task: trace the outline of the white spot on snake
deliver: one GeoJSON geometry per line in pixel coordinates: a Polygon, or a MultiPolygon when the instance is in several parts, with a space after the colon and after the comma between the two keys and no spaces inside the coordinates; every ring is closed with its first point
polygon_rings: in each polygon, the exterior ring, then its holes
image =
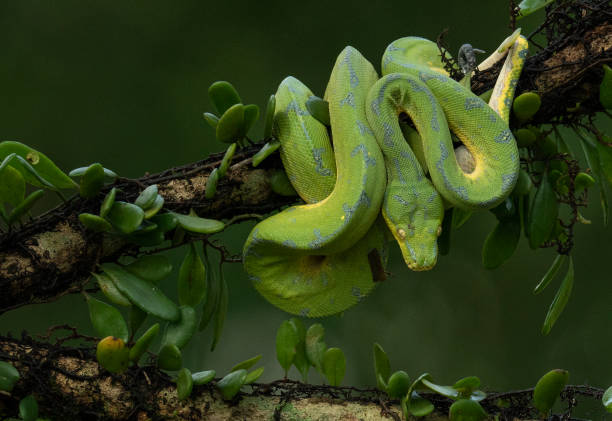
{"type": "Polygon", "coordinates": [[[479,109],[484,107],[485,103],[479,98],[475,96],[469,96],[471,97],[466,97],[464,105],[465,110],[468,111],[475,109],[479,109]]]}
{"type": "Polygon", "coordinates": [[[289,239],[286,240],[281,243],[286,247],[291,248],[296,248],[296,244],[293,240],[289,239]]]}
{"type": "Polygon", "coordinates": [[[313,148],[312,150],[313,158],[315,162],[316,166],[315,165],[315,170],[319,175],[326,176],[330,176],[332,175],[332,171],[328,168],[324,168],[323,163],[322,153],[325,151],[324,148],[313,148]]]}
{"type": "Polygon", "coordinates": [[[363,143],[356,146],[355,147],[351,152],[351,157],[355,157],[359,152],[363,153],[365,167],[375,166],[376,164],[376,159],[371,157],[367,150],[366,146],[363,143]]]}
{"type": "Polygon", "coordinates": [[[512,132],[508,129],[505,129],[493,138],[496,143],[500,143],[505,144],[510,142],[513,138],[512,132]]]}
{"type": "Polygon", "coordinates": [[[384,134],[383,137],[383,142],[385,146],[389,147],[393,147],[394,145],[392,138],[394,133],[392,126],[387,122],[384,122],[383,125],[384,134]]]}
{"type": "Polygon", "coordinates": [[[359,131],[362,136],[364,136],[367,134],[374,136],[374,133],[369,126],[365,124],[361,121],[360,120],[356,120],[356,123],[358,127],[359,131]]]}
{"type": "Polygon", "coordinates": [[[343,99],[341,100],[339,104],[342,106],[343,105],[348,105],[352,107],[353,108],[355,108],[355,101],[353,92],[348,92],[347,96],[343,99]]]}

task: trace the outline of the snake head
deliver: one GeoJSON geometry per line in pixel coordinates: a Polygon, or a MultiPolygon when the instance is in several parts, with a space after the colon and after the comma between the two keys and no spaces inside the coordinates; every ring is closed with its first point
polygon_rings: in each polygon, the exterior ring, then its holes
{"type": "Polygon", "coordinates": [[[411,270],[418,271],[430,270],[436,263],[438,252],[437,239],[441,232],[441,227],[444,210],[441,198],[432,188],[432,192],[428,195],[413,192],[399,191],[393,192],[385,198],[385,203],[383,209],[383,214],[388,226],[399,246],[406,264],[411,270]]]}

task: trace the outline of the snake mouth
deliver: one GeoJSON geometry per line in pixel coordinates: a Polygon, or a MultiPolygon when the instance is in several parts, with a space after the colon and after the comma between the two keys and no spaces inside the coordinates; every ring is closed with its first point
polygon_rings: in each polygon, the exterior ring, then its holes
{"type": "Polygon", "coordinates": [[[408,263],[407,265],[410,270],[419,272],[420,271],[427,271],[432,269],[435,265],[435,261],[431,264],[424,265],[414,262],[408,263]]]}

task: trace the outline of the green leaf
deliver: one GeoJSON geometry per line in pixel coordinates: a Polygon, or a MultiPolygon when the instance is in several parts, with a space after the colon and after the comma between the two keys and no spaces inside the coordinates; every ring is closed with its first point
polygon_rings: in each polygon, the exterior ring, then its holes
{"type": "Polygon", "coordinates": [[[485,399],[487,396],[485,392],[479,390],[474,390],[469,396],[465,396],[472,400],[478,402],[479,402],[485,399]]]}
{"type": "Polygon", "coordinates": [[[305,349],[307,358],[311,365],[315,367],[318,371],[322,372],[322,366],[323,356],[327,348],[327,347],[323,339],[325,331],[323,326],[319,323],[315,323],[308,328],[305,339],[305,349]]]}
{"type": "Polygon", "coordinates": [[[88,213],[82,213],[78,215],[78,217],[80,222],[88,229],[95,232],[112,232],[112,225],[106,220],[100,216],[88,213]]]}
{"type": "Polygon", "coordinates": [[[233,398],[239,391],[242,386],[245,382],[247,377],[247,370],[243,369],[237,371],[231,372],[221,379],[216,385],[224,399],[229,400],[233,398]]]}
{"type": "Polygon", "coordinates": [[[164,242],[165,238],[164,233],[156,229],[152,231],[146,231],[138,230],[133,233],[128,235],[128,241],[136,245],[143,247],[151,247],[156,246],[164,242]]]}
{"type": "Polygon", "coordinates": [[[138,330],[147,317],[147,313],[140,309],[139,307],[132,305],[130,308],[129,319],[129,323],[132,334],[135,334],[138,330]]]}
{"type": "Polygon", "coordinates": [[[177,396],[179,401],[187,399],[190,395],[192,391],[193,385],[193,381],[191,373],[188,368],[182,368],[179,372],[176,380],[177,386],[177,396]]]}
{"type": "Polygon", "coordinates": [[[317,120],[322,124],[328,127],[330,126],[329,103],[323,99],[313,95],[306,100],[306,107],[313,118],[317,120]]]}
{"type": "Polygon", "coordinates": [[[227,312],[229,296],[229,293],[227,283],[224,278],[222,269],[220,269],[219,286],[220,286],[218,303],[215,312],[213,322],[214,320],[213,340],[211,346],[211,352],[214,350],[221,336],[227,312]]]}
{"type": "Polygon", "coordinates": [[[479,421],[484,420],[487,416],[487,414],[479,403],[469,399],[460,399],[452,404],[449,410],[449,421],[479,421]]]}
{"type": "Polygon", "coordinates": [[[216,374],[215,370],[206,370],[208,371],[203,371],[194,373],[192,374],[193,384],[196,385],[203,385],[208,383],[213,379],[216,374]]]}
{"type": "Polygon", "coordinates": [[[156,199],[158,195],[158,186],[155,184],[147,187],[141,192],[134,202],[134,204],[145,210],[152,206],[156,199]]]}
{"type": "Polygon", "coordinates": [[[90,315],[90,319],[94,328],[100,337],[105,338],[103,337],[111,336],[122,339],[126,343],[128,339],[128,329],[124,319],[120,312],[114,307],[96,299],[89,297],[87,299],[90,315]]]}
{"type": "MultiPolygon", "coordinates": [[[[601,143],[602,142],[597,142],[597,149],[599,160],[599,165],[601,172],[603,178],[607,180],[609,186],[612,187],[612,146],[608,146],[601,143]]],[[[608,142],[612,144],[612,138],[606,137],[604,135],[604,139],[608,142]]]]}
{"type": "Polygon", "coordinates": [[[205,190],[205,199],[211,199],[215,196],[220,175],[218,168],[214,168],[209,175],[206,181],[205,190]]]}
{"type": "Polygon", "coordinates": [[[550,332],[556,321],[563,311],[570,297],[573,288],[574,276],[573,261],[570,255],[569,260],[569,265],[568,270],[548,310],[542,329],[542,333],[546,335],[550,332]]]}
{"type": "Polygon", "coordinates": [[[33,185],[47,188],[53,190],[58,190],[55,186],[43,178],[26,159],[14,153],[11,153],[6,156],[0,164],[0,171],[1,171],[12,163],[14,168],[19,171],[27,182],[33,185]]]}
{"type": "Polygon", "coordinates": [[[602,168],[600,165],[601,155],[598,153],[601,148],[597,149],[589,140],[584,137],[577,131],[576,133],[581,137],[582,141],[580,142],[588,165],[591,169],[593,176],[598,182],[600,189],[600,201],[602,209],[604,225],[607,225],[608,217],[608,200],[604,180],[606,178],[602,172],[602,168]]]}
{"type": "Polygon", "coordinates": [[[180,318],[180,313],[178,307],[161,292],[156,286],[145,280],[132,274],[113,263],[105,263],[99,266],[107,273],[121,292],[129,298],[131,302],[146,312],[166,320],[175,321],[180,318]]]}
{"type": "Polygon", "coordinates": [[[203,112],[203,117],[207,124],[214,129],[216,129],[217,125],[218,125],[219,117],[212,113],[207,112],[203,112]]]}
{"type": "Polygon", "coordinates": [[[159,323],[155,323],[145,332],[141,336],[135,343],[131,348],[129,352],[129,358],[131,362],[137,363],[150,346],[153,341],[157,335],[160,329],[159,323]]]}
{"type": "Polygon", "coordinates": [[[260,367],[256,369],[247,374],[247,376],[244,382],[245,385],[247,385],[255,382],[262,375],[264,371],[264,367],[260,367]]]}
{"type": "Polygon", "coordinates": [[[390,363],[388,358],[384,350],[378,343],[374,343],[373,345],[374,365],[375,375],[377,379],[377,385],[380,390],[386,391],[386,389],[390,374],[390,363]]]}
{"type": "Polygon", "coordinates": [[[100,217],[106,217],[110,211],[112,207],[115,202],[116,194],[117,189],[113,187],[105,197],[101,205],[99,213],[100,217]]]}
{"type": "Polygon", "coordinates": [[[217,308],[219,299],[221,286],[218,277],[216,277],[213,271],[209,269],[210,265],[208,259],[206,248],[204,250],[204,264],[206,269],[207,279],[207,288],[206,299],[202,311],[199,328],[200,331],[204,330],[212,319],[217,308]]]}
{"type": "Polygon", "coordinates": [[[600,102],[605,109],[612,109],[612,69],[608,65],[604,64],[603,65],[604,74],[600,85],[599,96],[600,102]]]}
{"type": "Polygon", "coordinates": [[[541,181],[540,185],[537,190],[530,208],[529,221],[529,244],[532,249],[536,249],[548,239],[556,223],[559,206],[556,196],[549,180],[548,175],[545,174],[541,181]]]}
{"type": "MultiPolygon", "coordinates": [[[[540,97],[537,93],[533,92],[525,92],[514,99],[513,106],[513,112],[520,122],[524,122],[530,119],[536,114],[539,109],[541,105],[541,101],[540,97]]],[[[529,0],[525,0],[520,4],[524,3],[529,0]]]]}
{"type": "Polygon", "coordinates": [[[109,300],[115,304],[125,306],[131,306],[129,299],[118,290],[113,282],[108,276],[104,274],[92,273],[92,276],[95,278],[100,289],[103,293],[109,300]]]}
{"type": "MultiPolygon", "coordinates": [[[[410,414],[416,417],[423,417],[432,413],[435,408],[433,404],[428,400],[422,397],[415,391],[413,391],[410,400],[408,401],[407,410],[410,414]]],[[[405,412],[405,416],[408,420],[408,416],[405,412]]]]}
{"type": "Polygon", "coordinates": [[[563,262],[567,259],[567,255],[557,255],[552,264],[541,280],[534,289],[533,293],[538,294],[544,290],[556,275],[563,262]]]}
{"type": "Polygon", "coordinates": [[[480,386],[481,382],[479,378],[475,376],[471,376],[460,379],[453,385],[454,389],[458,391],[460,395],[464,397],[468,397],[475,390],[480,386]]]}
{"type": "Polygon", "coordinates": [[[533,183],[528,173],[524,169],[520,169],[518,178],[517,182],[513,191],[513,195],[518,196],[524,196],[528,195],[533,187],[533,183]]]}
{"type": "Polygon", "coordinates": [[[178,225],[182,228],[187,231],[199,233],[204,234],[211,234],[216,233],[221,231],[225,228],[225,224],[222,222],[217,220],[201,218],[196,216],[178,214],[176,213],[170,213],[177,218],[178,225]]]}
{"type": "Polygon", "coordinates": [[[274,116],[276,105],[276,100],[275,95],[271,95],[267,103],[265,114],[265,126],[263,136],[264,139],[268,139],[272,134],[274,116]]]}
{"type": "Polygon", "coordinates": [[[81,178],[80,183],[80,193],[81,197],[86,198],[92,198],[96,196],[100,191],[104,185],[104,170],[101,164],[95,163],[89,166],[81,178]]]}
{"type": "Polygon", "coordinates": [[[297,346],[299,343],[298,333],[289,320],[284,320],[277,331],[276,340],[276,353],[277,359],[282,368],[284,369],[286,378],[289,369],[293,363],[297,350],[297,346]]]}
{"type": "Polygon", "coordinates": [[[248,370],[252,367],[259,361],[261,360],[262,356],[261,354],[241,362],[235,365],[230,371],[231,372],[236,371],[242,369],[248,370]]]}
{"type": "Polygon", "coordinates": [[[10,165],[6,165],[0,172],[0,206],[3,202],[7,202],[15,207],[24,200],[25,194],[25,180],[21,173],[10,165]]]}
{"type": "Polygon", "coordinates": [[[424,378],[420,380],[424,386],[437,393],[450,398],[454,399],[458,398],[459,394],[457,390],[450,386],[444,386],[433,383],[430,379],[424,378]]]}
{"type": "MultiPolygon", "coordinates": [[[[225,176],[228,169],[231,163],[231,161],[235,153],[237,147],[237,143],[232,143],[227,149],[221,162],[217,172],[219,179],[225,176]]],[[[208,185],[208,180],[207,183],[208,185]]]]}
{"type": "Polygon", "coordinates": [[[107,336],[98,343],[96,351],[96,357],[99,364],[111,373],[118,373],[127,369],[129,362],[129,350],[122,339],[111,336],[107,336]]]}
{"type": "Polygon", "coordinates": [[[36,190],[29,195],[18,205],[12,210],[7,219],[9,225],[18,220],[24,215],[30,211],[36,203],[44,194],[44,190],[36,190]]]}
{"type": "Polygon", "coordinates": [[[395,399],[400,399],[407,394],[410,387],[410,380],[408,375],[404,370],[400,370],[393,373],[389,378],[387,386],[387,392],[390,398],[395,399]]]}
{"type": "Polygon", "coordinates": [[[20,418],[24,421],[35,421],[38,417],[38,404],[36,400],[33,395],[29,395],[19,401],[19,412],[20,418]]]}
{"type": "Polygon", "coordinates": [[[244,106],[244,125],[243,134],[246,135],[255,123],[259,118],[260,113],[259,108],[256,104],[249,104],[244,106]]]}
{"type": "Polygon", "coordinates": [[[329,348],[324,352],[321,366],[324,375],[331,386],[339,386],[344,378],[346,366],[345,356],[341,349],[337,348],[329,348]]]}
{"type": "Polygon", "coordinates": [[[232,84],[226,81],[217,81],[210,85],[208,92],[210,99],[218,113],[221,114],[225,113],[230,107],[241,102],[240,96],[232,84]]]}
{"type": "Polygon", "coordinates": [[[165,233],[175,229],[178,223],[177,218],[173,215],[169,213],[162,214],[158,214],[150,218],[149,221],[157,225],[160,232],[165,233]]]}
{"type": "Polygon", "coordinates": [[[179,308],[181,315],[180,320],[168,324],[162,343],[166,344],[170,343],[176,345],[179,349],[184,347],[189,341],[195,332],[197,325],[197,319],[195,310],[192,307],[183,305],[179,308]]]}
{"type": "MultiPolygon", "coordinates": [[[[115,172],[109,169],[105,168],[104,169],[105,183],[113,183],[116,179],[118,176],[115,172]]],[[[72,177],[82,177],[89,167],[80,167],[74,169],[70,171],[69,176],[72,177]]]]}
{"type": "Polygon", "coordinates": [[[465,210],[460,208],[453,208],[452,225],[452,229],[458,229],[466,223],[472,215],[473,211],[469,210],[465,210]]]}
{"type": "Polygon", "coordinates": [[[550,371],[540,378],[534,388],[533,395],[533,401],[534,405],[540,412],[543,416],[547,416],[556,401],[563,390],[569,379],[569,373],[567,370],[555,369],[550,371]]]}
{"type": "Polygon", "coordinates": [[[536,135],[533,131],[528,128],[520,128],[514,132],[514,136],[516,140],[518,147],[528,147],[532,145],[536,140],[536,135]]]}
{"type": "Polygon", "coordinates": [[[253,155],[252,159],[252,163],[253,167],[257,167],[262,161],[273,153],[281,146],[280,142],[276,141],[267,142],[257,153],[253,155]]]}
{"type": "Polygon", "coordinates": [[[20,375],[17,369],[13,365],[9,363],[4,361],[0,361],[0,389],[7,392],[11,392],[13,390],[14,386],[19,379],[20,375]]]}
{"type": "Polygon", "coordinates": [[[218,141],[225,143],[233,143],[239,141],[244,137],[245,115],[245,108],[243,104],[238,103],[229,108],[219,119],[216,129],[216,137],[218,141]]]}
{"type": "Polygon", "coordinates": [[[487,269],[494,269],[498,267],[512,256],[517,247],[520,237],[521,230],[520,221],[516,218],[499,221],[494,229],[487,237],[483,245],[482,254],[482,260],[483,266],[487,269]]]}
{"type": "Polygon", "coordinates": [[[298,338],[298,343],[296,346],[296,353],[293,362],[293,364],[302,375],[302,379],[306,384],[307,380],[308,372],[310,368],[310,363],[306,355],[305,342],[306,330],[303,323],[299,318],[293,317],[289,321],[295,330],[297,334],[298,338]]]}
{"type": "Polygon", "coordinates": [[[116,201],[113,205],[107,216],[110,221],[116,229],[117,228],[122,234],[128,234],[134,232],[140,225],[143,221],[144,217],[144,211],[139,207],[133,204],[120,201],[116,201]]]}
{"type": "MultiPolygon", "coordinates": [[[[54,164],[50,159],[43,154],[21,143],[12,141],[4,141],[0,143],[0,161],[4,160],[9,154],[14,153],[24,159],[39,175],[58,189],[72,189],[77,188],[77,184],[54,164]]],[[[27,182],[35,186],[45,187],[37,178],[28,173],[28,174],[21,172],[27,182]]]]}
{"type": "Polygon", "coordinates": [[[206,298],[207,286],[206,269],[196,250],[196,243],[191,242],[187,253],[184,258],[179,270],[178,281],[178,292],[179,304],[186,304],[194,307],[198,305],[202,300],[206,298]]]}
{"type": "Polygon", "coordinates": [[[612,386],[610,386],[604,393],[602,397],[602,403],[606,409],[608,413],[612,413],[612,386]]]}
{"type": "Polygon", "coordinates": [[[268,180],[271,188],[273,192],[282,196],[286,196],[290,197],[299,195],[291,183],[285,171],[281,169],[275,169],[268,172],[268,180]]]}
{"type": "Polygon", "coordinates": [[[163,346],[160,351],[158,357],[158,368],[169,371],[178,371],[182,366],[182,355],[180,350],[175,344],[169,343],[163,346]]]}
{"type": "Polygon", "coordinates": [[[167,277],[172,272],[172,265],[166,256],[159,254],[153,255],[145,255],[140,257],[133,262],[125,266],[124,269],[138,277],[151,282],[157,282],[167,277]]]}
{"type": "Polygon", "coordinates": [[[163,206],[165,201],[163,197],[161,195],[157,195],[152,205],[144,211],[144,217],[145,219],[149,219],[153,217],[161,210],[163,206]]]}
{"type": "Polygon", "coordinates": [[[519,19],[523,17],[533,13],[543,8],[547,5],[553,2],[555,0],[524,0],[518,5],[519,9],[519,19]]]}

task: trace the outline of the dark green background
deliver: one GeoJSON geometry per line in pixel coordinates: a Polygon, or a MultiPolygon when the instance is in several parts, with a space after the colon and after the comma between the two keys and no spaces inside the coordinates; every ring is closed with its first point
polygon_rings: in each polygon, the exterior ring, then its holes
{"type": "MultiPolygon", "coordinates": [[[[209,84],[220,79],[232,81],[245,101],[262,105],[284,77],[293,74],[321,95],[337,53],[349,43],[377,64],[386,44],[403,35],[418,35],[433,39],[445,28],[450,28],[448,40],[453,52],[465,41],[491,52],[509,32],[507,1],[349,2],[232,2],[182,1],[112,2],[76,1],[18,1],[0,3],[0,139],[23,141],[47,154],[65,170],[98,161],[128,178],[200,159],[221,148],[200,115],[211,108],[206,92],[209,84]]],[[[549,336],[540,335],[540,327],[557,284],[537,297],[530,292],[555,256],[550,250],[530,251],[523,240],[516,255],[496,272],[481,269],[480,246],[495,220],[488,212],[473,219],[453,237],[450,257],[442,257],[434,270],[419,274],[406,270],[396,249],[391,255],[391,277],[365,301],[342,316],[321,320],[327,330],[327,344],[343,348],[348,362],[345,384],[362,386],[375,385],[371,359],[372,342],[377,341],[388,351],[394,369],[405,369],[412,377],[428,370],[440,383],[449,383],[461,376],[478,375],[487,387],[497,389],[530,387],[548,369],[559,367],[570,369],[572,383],[587,383],[602,387],[612,383],[609,361],[612,344],[612,291],[609,270],[611,228],[603,228],[597,200],[585,213],[594,225],[578,227],[575,254],[576,283],[570,304],[549,336]]],[[[192,370],[214,368],[221,375],[236,362],[262,352],[266,369],[263,380],[278,379],[283,375],[274,357],[275,329],[287,315],[267,304],[251,287],[238,264],[227,271],[231,295],[226,329],[216,352],[209,353],[210,331],[202,333],[186,348],[187,364],[192,370]]],[[[50,325],[69,322],[91,333],[84,300],[72,295],[50,304],[28,307],[0,316],[0,332],[41,332],[50,325]]],[[[220,236],[237,253],[252,224],[243,224],[220,236]]],[[[522,22],[528,33],[538,23],[539,15],[522,22]]],[[[173,294],[172,280],[168,280],[168,289],[173,294]]]]}

